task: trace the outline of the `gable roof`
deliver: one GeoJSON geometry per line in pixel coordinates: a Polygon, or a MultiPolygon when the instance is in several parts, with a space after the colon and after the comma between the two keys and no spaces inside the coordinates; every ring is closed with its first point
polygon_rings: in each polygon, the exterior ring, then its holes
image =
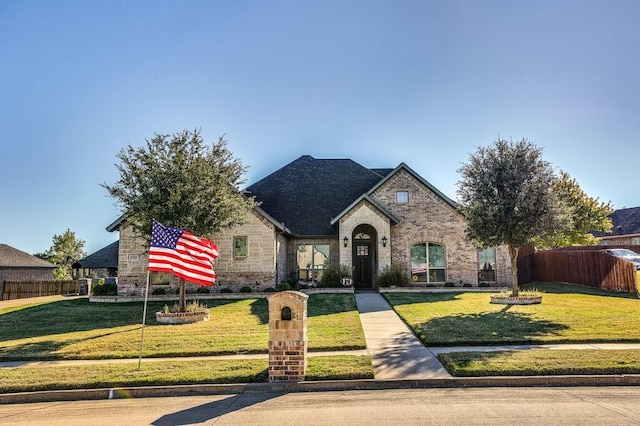
{"type": "Polygon", "coordinates": [[[334,224],[338,222],[342,216],[346,214],[363,200],[367,201],[382,213],[389,218],[391,222],[395,223],[399,223],[399,219],[392,213],[385,208],[368,194],[363,194],[357,199],[348,206],[335,217],[331,220],[331,224],[334,224]]]}
{"type": "Polygon", "coordinates": [[[389,173],[373,187],[367,192],[368,196],[372,194],[380,187],[385,183],[394,175],[400,170],[404,170],[407,172],[424,185],[441,198],[452,207],[457,210],[458,208],[457,203],[445,195],[441,192],[435,187],[414,171],[408,166],[404,163],[400,163],[393,171],[389,173]]]}
{"type": "Polygon", "coordinates": [[[0,268],[14,267],[17,268],[46,268],[55,269],[56,265],[22,251],[19,250],[5,244],[0,244],[0,268]]]}
{"type": "Polygon", "coordinates": [[[333,236],[337,235],[337,229],[331,224],[331,220],[384,177],[378,171],[389,169],[368,169],[349,159],[317,159],[309,155],[304,155],[246,188],[247,196],[253,196],[261,203],[260,207],[286,226],[296,236],[316,237],[333,236]]]}
{"type": "Polygon", "coordinates": [[[616,210],[610,217],[613,224],[613,227],[611,233],[597,232],[593,232],[593,235],[597,237],[610,237],[636,234],[640,234],[640,207],[631,207],[633,208],[628,208],[616,210]]]}
{"type": "Polygon", "coordinates": [[[93,269],[104,268],[118,268],[118,257],[119,241],[115,241],[107,246],[93,253],[78,261],[77,265],[82,268],[89,268],[93,269]]]}

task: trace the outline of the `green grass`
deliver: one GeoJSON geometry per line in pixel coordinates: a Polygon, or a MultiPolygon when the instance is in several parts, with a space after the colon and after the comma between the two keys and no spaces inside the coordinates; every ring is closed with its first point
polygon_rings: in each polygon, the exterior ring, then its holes
{"type": "Polygon", "coordinates": [[[640,374],[640,351],[635,350],[537,350],[485,352],[457,352],[439,355],[438,357],[448,371],[454,376],[504,376],[553,375],[608,374],[640,374]]]}
{"type": "MultiPolygon", "coordinates": [[[[126,363],[65,366],[44,366],[0,368],[0,393],[69,389],[87,389],[121,387],[193,384],[238,383],[267,382],[268,359],[253,360],[174,361],[154,361],[144,360],[139,371],[136,362],[126,363]]],[[[366,356],[340,356],[309,357],[306,380],[373,379],[373,370],[370,357],[366,356]]]]}
{"type": "MultiPolygon", "coordinates": [[[[0,360],[106,359],[138,357],[140,348],[143,303],[91,303],[86,299],[75,299],[43,304],[32,304],[0,310],[0,360]]],[[[210,308],[211,321],[182,325],[165,325],[155,322],[155,312],[164,308],[164,303],[149,303],[144,334],[144,357],[169,357],[248,353],[266,353],[268,342],[268,302],[264,299],[246,299],[242,300],[209,300],[205,302],[210,308]]],[[[309,351],[363,349],[366,345],[353,294],[318,294],[311,295],[308,301],[308,345],[309,351]]]]}
{"type": "Polygon", "coordinates": [[[437,346],[496,344],[539,343],[618,342],[640,342],[640,301],[636,294],[615,293],[589,288],[558,284],[536,283],[532,286],[543,292],[542,305],[514,306],[490,304],[488,293],[457,292],[449,293],[386,293],[385,296],[405,322],[410,326],[425,345],[437,346]]]}

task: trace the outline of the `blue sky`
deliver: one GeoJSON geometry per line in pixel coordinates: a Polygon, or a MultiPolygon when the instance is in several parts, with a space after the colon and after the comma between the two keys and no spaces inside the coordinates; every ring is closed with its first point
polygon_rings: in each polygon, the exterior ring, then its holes
{"type": "Polygon", "coordinates": [[[544,158],[575,178],[586,192],[620,208],[640,205],[637,167],[640,150],[640,4],[637,0],[487,1],[210,1],[0,0],[0,242],[30,253],[48,250],[53,235],[72,229],[90,253],[118,239],[104,228],[121,214],[99,183],[117,181],[116,154],[125,145],[140,145],[155,134],[201,128],[206,139],[212,142],[225,133],[232,152],[248,166],[247,185],[306,153],[319,158],[350,158],[367,167],[394,167],[404,162],[454,200],[459,167],[478,146],[490,145],[496,138],[528,139],[544,148],[544,158]]]}

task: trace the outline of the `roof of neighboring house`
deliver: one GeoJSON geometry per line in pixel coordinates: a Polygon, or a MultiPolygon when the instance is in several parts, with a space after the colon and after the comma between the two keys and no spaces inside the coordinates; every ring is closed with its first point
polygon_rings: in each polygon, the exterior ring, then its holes
{"type": "Polygon", "coordinates": [[[631,207],[633,208],[628,208],[616,210],[610,217],[613,224],[613,227],[611,233],[597,232],[593,232],[593,235],[597,237],[611,237],[635,234],[640,234],[640,207],[631,207]]]}
{"type": "Polygon", "coordinates": [[[5,244],[0,244],[0,268],[14,267],[17,268],[48,268],[55,269],[56,265],[22,251],[19,250],[5,244]]]}
{"type": "Polygon", "coordinates": [[[107,246],[93,253],[78,261],[74,266],[75,267],[95,269],[102,268],[118,268],[118,257],[119,241],[115,241],[107,246]]]}
{"type": "Polygon", "coordinates": [[[349,159],[317,159],[308,155],[304,155],[248,187],[245,194],[253,196],[261,203],[260,207],[286,226],[294,235],[312,237],[335,236],[338,231],[330,222],[355,200],[365,193],[384,177],[383,173],[390,169],[368,169],[349,159]]]}

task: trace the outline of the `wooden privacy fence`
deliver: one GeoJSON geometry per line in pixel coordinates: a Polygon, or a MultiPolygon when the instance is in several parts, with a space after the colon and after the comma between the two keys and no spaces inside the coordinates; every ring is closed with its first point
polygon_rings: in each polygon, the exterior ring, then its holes
{"type": "Polygon", "coordinates": [[[525,255],[518,259],[518,277],[521,284],[535,281],[550,282],[563,282],[599,288],[613,291],[632,292],[637,292],[637,276],[635,268],[630,262],[624,261],[601,251],[602,247],[597,250],[559,250],[541,251],[525,255]]]}
{"type": "Polygon", "coordinates": [[[8,300],[35,297],[54,295],[71,294],[79,292],[79,285],[77,281],[40,281],[26,282],[4,281],[2,288],[2,300],[8,300]]]}

